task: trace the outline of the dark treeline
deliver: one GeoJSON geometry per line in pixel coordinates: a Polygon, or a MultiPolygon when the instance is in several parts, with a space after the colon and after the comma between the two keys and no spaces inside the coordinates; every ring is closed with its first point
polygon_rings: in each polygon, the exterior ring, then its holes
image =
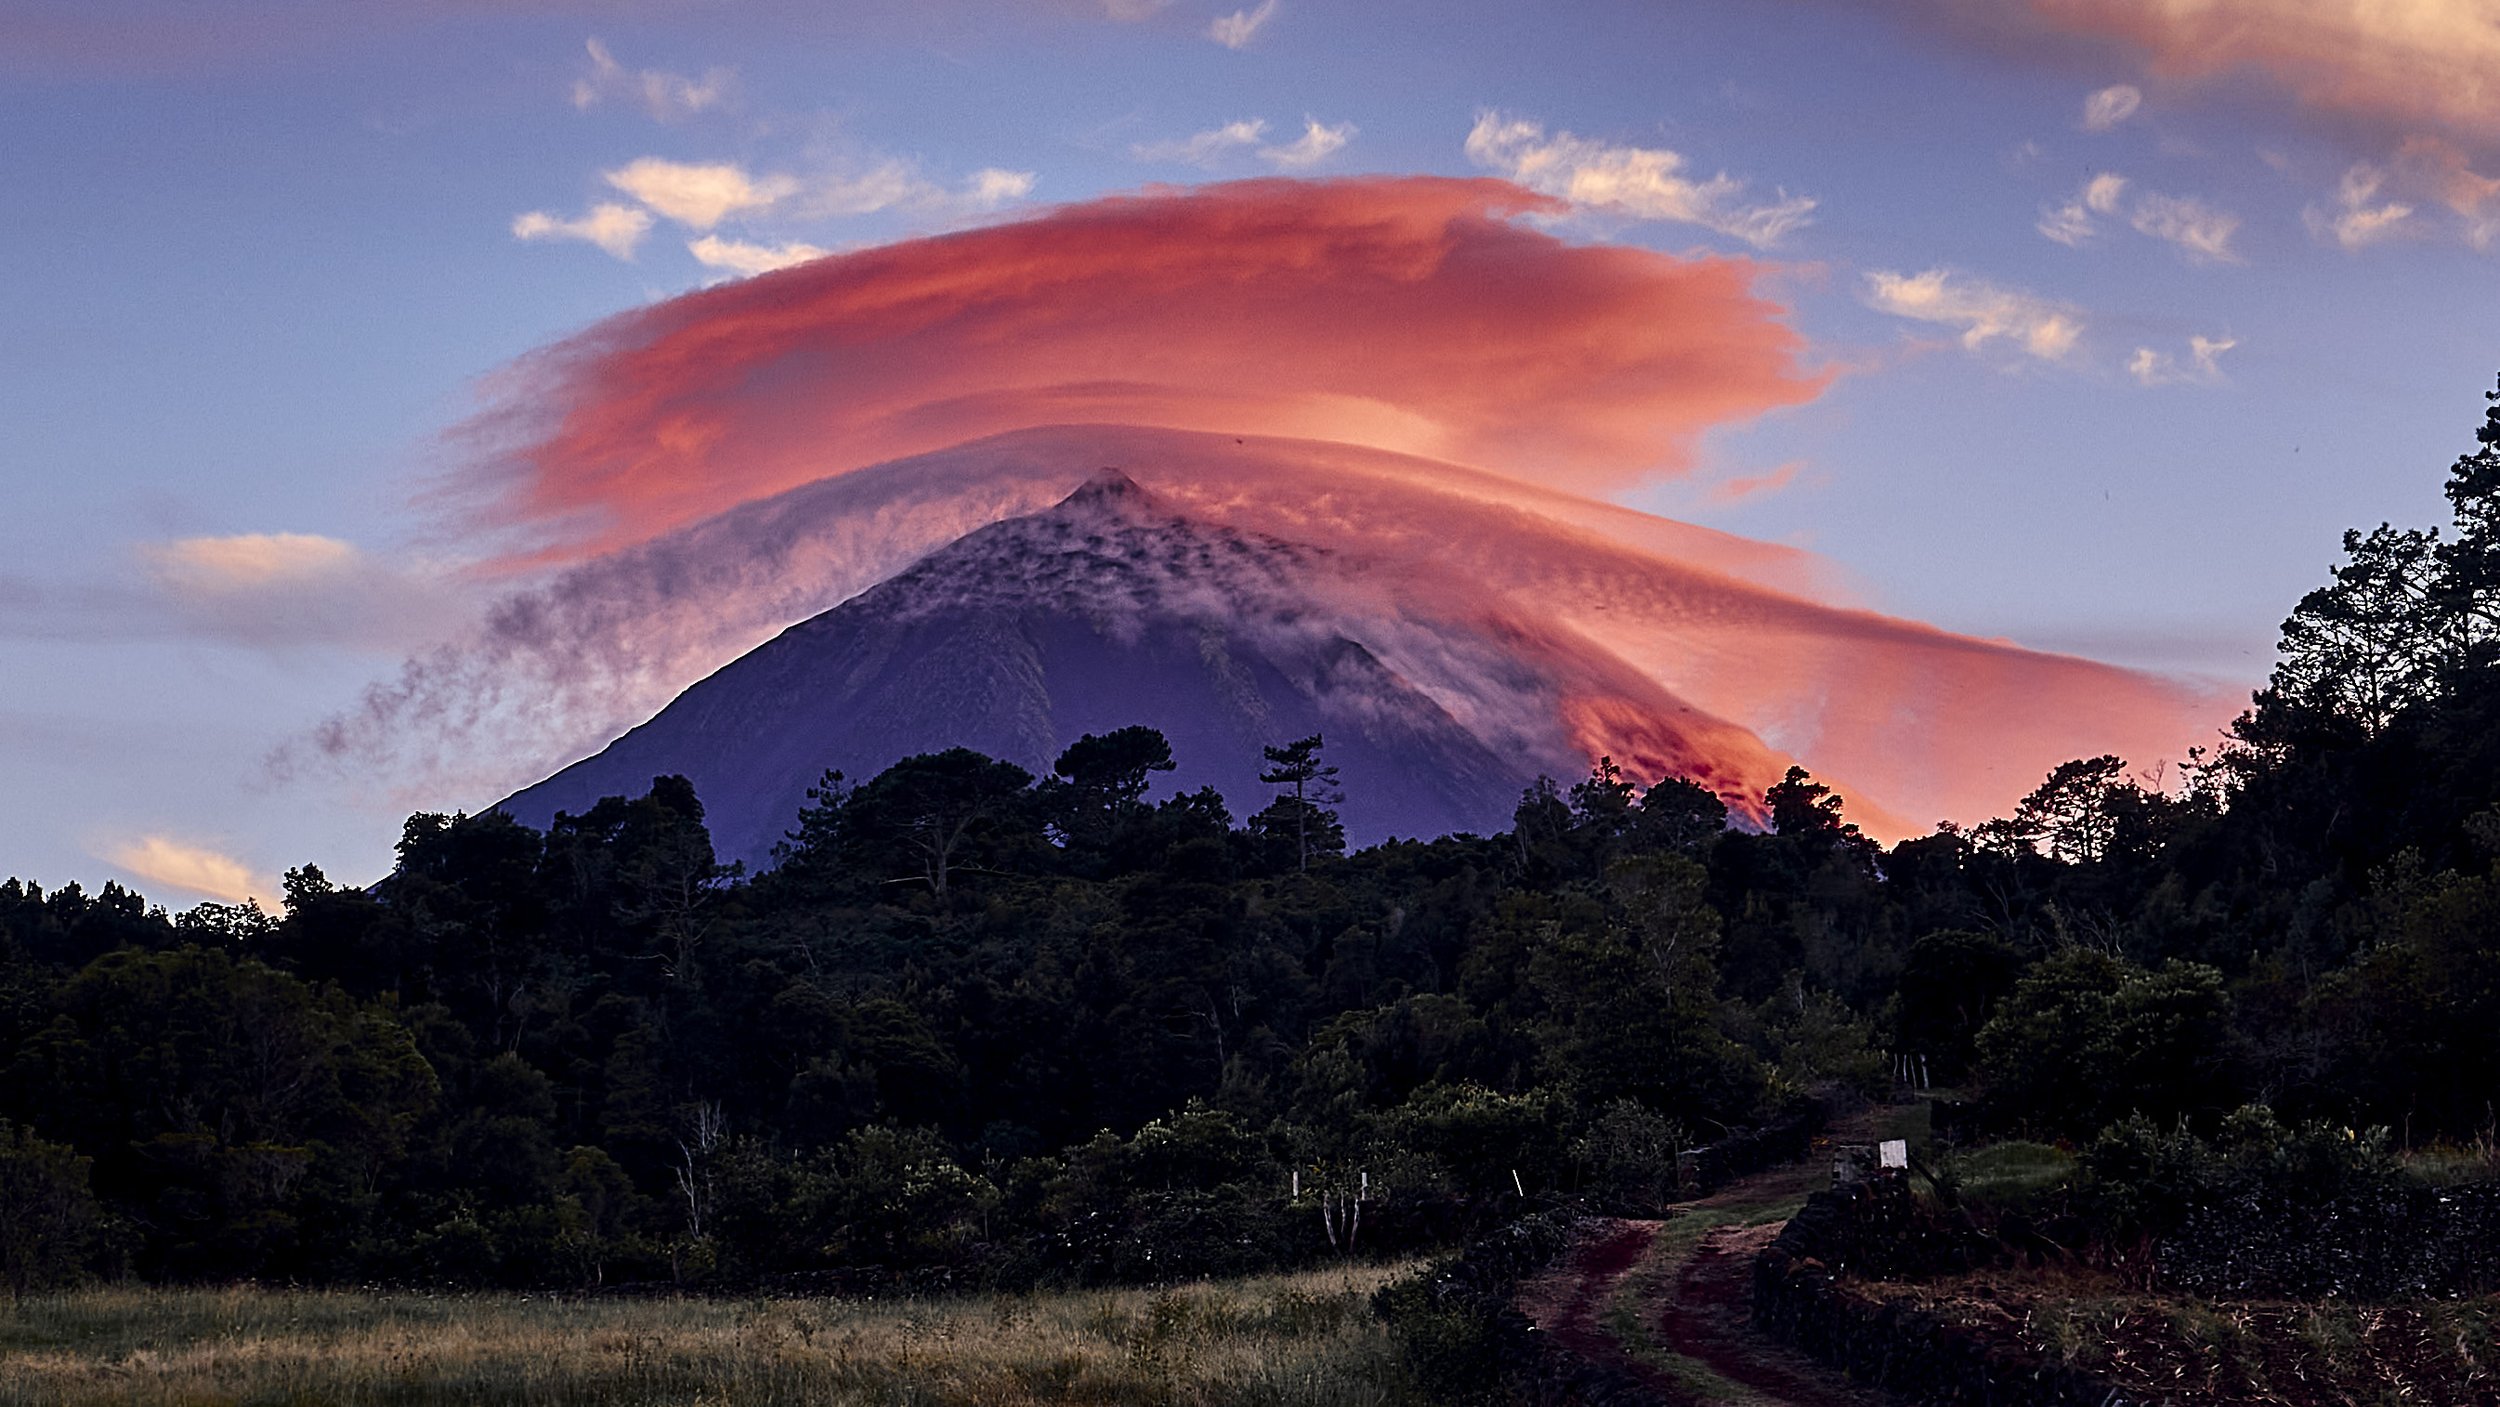
{"type": "Polygon", "coordinates": [[[500,816],[411,818],[393,875],[366,891],[291,871],[282,914],[211,904],[172,916],[119,888],[0,886],[0,1250],[19,1285],[85,1266],[146,1276],[573,1285],[652,1278],[729,1284],[800,1271],[1022,1283],[1250,1270],[1359,1249],[1438,1244],[1551,1198],[1641,1209],[1674,1195],[1674,1151],[1781,1112],[1813,1086],[1884,1087],[1899,1053],[1980,1094],[1998,1127],[2080,1142],[2128,1116],[2210,1134],[2252,1102],[2284,1120],[2389,1126],[2414,1143],[2489,1132],[2500,1075],[2500,439],[2499,408],[2451,475],[2452,530],[2350,535],[2347,563],[2286,622],[2281,669],[2225,737],[2159,784],[2113,757],[2062,765],[2008,818],[1879,847],[1801,770],[1768,793],[1766,833],[1729,828],[1721,799],[1682,779],[1640,788],[1612,768],[1527,791],[1507,832],[1343,850],[1336,777],[1317,738],[1271,750],[1275,801],[1241,823],[1212,791],[1148,800],[1169,747],[1144,727],[1080,740],[1045,778],[964,750],[912,758],[864,782],[828,776],[772,870],[745,876],[716,864],[693,789],[674,777],[536,832],[500,816]]]}

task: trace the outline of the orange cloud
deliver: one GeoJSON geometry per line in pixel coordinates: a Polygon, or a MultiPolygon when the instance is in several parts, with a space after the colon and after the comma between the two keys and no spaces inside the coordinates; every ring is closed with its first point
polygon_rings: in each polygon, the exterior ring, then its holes
{"type": "MultiPolygon", "coordinates": [[[[2500,5],[2488,0],[2069,0],[2027,0],[2023,14],[2047,31],[2112,43],[2137,55],[2153,75],[2187,82],[2246,72],[2259,76],[2309,108],[2405,133],[2434,130],[2485,148],[2500,144],[2500,5]]],[[[1971,0],[1942,0],[1975,27],[2000,32],[2008,20],[2003,7],[1971,0]]]]}
{"type": "Polygon", "coordinates": [[[245,863],[212,849],[169,837],[151,834],[111,845],[100,856],[145,883],[159,885],[223,902],[238,903],[253,899],[274,900],[279,887],[250,869],[245,863]]]}
{"type": "Polygon", "coordinates": [[[359,555],[351,544],[323,536],[282,532],[182,539],[144,549],[162,581],[169,586],[190,592],[219,592],[287,584],[304,584],[350,571],[358,565],[359,555]]]}
{"type": "MultiPolygon", "coordinates": [[[[1836,603],[1814,558],[1608,505],[1586,495],[1685,467],[1703,430],[1815,395],[1799,338],[1755,291],[1756,263],[1569,244],[1515,217],[1559,209],[1553,200],[1495,180],[1251,181],[1101,200],[978,230],[827,257],[620,315],[515,367],[468,436],[490,505],[538,534],[540,576],[508,594],[473,640],[418,658],[293,757],[455,768],[482,801],[536,779],[647,717],[695,679],[981,525],[1046,508],[1102,467],[1118,467],[1189,518],[1317,548],[1328,565],[1303,584],[1310,612],[1444,708],[1498,756],[1566,772],[1607,751],[1639,774],[1696,774],[1743,801],[1798,759],[1837,784],[1876,835],[2003,813],[2059,761],[2107,752],[2158,763],[2209,734],[2217,702],[2154,678],[1884,617],[1836,603]]],[[[1938,311],[1973,291],[1935,276],[1921,315],[1987,325],[2048,356],[2057,329],[2010,306],[1938,311]]]]}
{"type": "Polygon", "coordinates": [[[466,429],[496,520],[531,524],[554,559],[615,548],[805,482],[1014,428],[1084,421],[1325,439],[1452,459],[1555,486],[1599,490],[1685,469],[1703,430],[1813,397],[1825,379],[1800,368],[1803,342],[1753,286],[1760,267],[1743,259],[1682,259],[1631,248],[1573,246],[1514,217],[1560,211],[1559,203],[1496,180],[1374,178],[1331,181],[1257,180],[1099,200],[988,228],[843,254],[622,314],[515,367],[497,388],[495,408],[466,429]]]}

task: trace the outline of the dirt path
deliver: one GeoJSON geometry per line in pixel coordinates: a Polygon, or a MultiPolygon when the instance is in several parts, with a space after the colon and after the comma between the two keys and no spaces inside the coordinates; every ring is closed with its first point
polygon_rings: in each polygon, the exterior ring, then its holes
{"type": "Polygon", "coordinates": [[[1786,1346],[1762,1337],[1751,1326],[1750,1305],[1753,1258],[1775,1238],[1785,1221],[1741,1227],[1723,1227],[1706,1233],[1682,1268],[1670,1297],[1649,1306],[1657,1338],[1669,1352],[1699,1364],[1718,1378],[1747,1390],[1743,1394],[1717,1399],[1798,1407],[1879,1407],[1897,1399],[1862,1386],[1786,1346]]]}
{"type": "Polygon", "coordinates": [[[1632,1367],[1645,1381],[1656,1375],[1627,1359],[1621,1346],[1603,1323],[1624,1277],[1649,1255],[1662,1221],[1609,1220],[1600,1222],[1553,1267],[1521,1287],[1516,1304],[1533,1323],[1578,1356],[1632,1367]]]}
{"type": "MultiPolygon", "coordinates": [[[[1864,1387],[1754,1332],[1750,1324],[1751,1264],[1808,1194],[1828,1180],[1827,1140],[1818,1140],[1816,1153],[1803,1161],[1732,1182],[1710,1197],[1678,1205],[1666,1221],[1600,1221],[1555,1267],[1522,1287],[1517,1303],[1524,1314],[1572,1352],[1630,1373],[1671,1402],[1729,1407],[1891,1407],[1899,1400],[1864,1387]]],[[[1881,1124],[1900,1120],[1896,1111],[1879,1109],[1844,1122],[1830,1139],[1854,1142],[1900,1133],[1881,1124]]]]}

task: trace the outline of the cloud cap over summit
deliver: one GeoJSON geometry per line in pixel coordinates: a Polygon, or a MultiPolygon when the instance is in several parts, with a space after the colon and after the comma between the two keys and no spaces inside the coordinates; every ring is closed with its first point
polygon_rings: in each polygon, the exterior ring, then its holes
{"type": "Polygon", "coordinates": [[[1414,177],[1312,181],[1254,180],[1099,199],[1014,222],[837,255],[620,314],[509,369],[494,386],[495,407],[460,432],[491,518],[531,523],[556,559],[629,543],[817,478],[1011,429],[1080,421],[1301,436],[1425,454],[1586,491],[1684,469],[1701,431],[1815,396],[1824,378],[1802,367],[1803,342],[1753,287],[1761,266],[1746,260],[1570,244],[1517,218],[1561,209],[1554,200],[1496,180],[1414,177]]]}

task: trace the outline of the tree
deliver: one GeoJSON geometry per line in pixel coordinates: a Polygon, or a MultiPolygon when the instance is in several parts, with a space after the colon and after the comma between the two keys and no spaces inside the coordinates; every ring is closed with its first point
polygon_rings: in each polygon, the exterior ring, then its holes
{"type": "Polygon", "coordinates": [[[1149,773],[1174,771],[1176,766],[1168,739],[1157,729],[1133,724],[1105,734],[1086,734],[1066,749],[1054,763],[1054,774],[1065,779],[1079,798],[1110,808],[1139,804],[1150,783],[1149,773]]]}
{"type": "Polygon", "coordinates": [[[2333,569],[2333,583],[2308,592],[2282,626],[2266,701],[2277,710],[2290,710],[2304,731],[2349,727],[2368,737],[2383,731],[2405,708],[2430,695],[2453,666],[2459,647],[2445,603],[2455,592],[2442,581],[2455,573],[2437,531],[2399,530],[2384,523],[2366,536],[2349,529],[2342,539],[2347,562],[2333,569]]]}
{"type": "Polygon", "coordinates": [[[1771,818],[1773,832],[1790,852],[1805,859],[1811,867],[1834,859],[1871,878],[1878,848],[1855,823],[1844,819],[1842,798],[1827,785],[1813,779],[1804,767],[1791,765],[1780,782],[1768,788],[1763,799],[1771,818]]]}
{"type": "Polygon", "coordinates": [[[578,818],[559,811],[546,837],[549,864],[573,876],[576,900],[587,904],[597,925],[635,936],[642,944],[635,956],[659,959],[671,980],[691,980],[696,952],[714,931],[721,891],[740,869],[719,864],[704,819],[704,809],[691,782],[681,775],[655,776],[643,798],[605,797],[578,818]]]}
{"type": "Polygon", "coordinates": [[[2051,771],[2042,784],[2020,802],[2013,818],[2013,832],[2027,844],[2046,843],[2050,857],[2070,863],[2087,863],[2103,859],[2114,840],[2118,823],[2112,800],[2117,792],[2133,788],[2121,778],[2126,764],[2113,754],[2063,763],[2051,771]]]}
{"type": "Polygon", "coordinates": [[[1262,782],[1289,788],[1254,819],[1254,824],[1280,835],[1289,825],[1294,838],[1298,870],[1307,871],[1312,855],[1342,853],[1344,832],[1335,812],[1326,808],[1345,799],[1335,786],[1340,769],[1322,760],[1323,735],[1315,734],[1285,745],[1262,748],[1267,765],[1259,775],[1262,782]]]}
{"type": "Polygon", "coordinates": [[[329,1216],[349,1189],[371,1185],[373,1170],[395,1164],[411,1125],[434,1101],[434,1081],[386,1010],[358,1008],[336,988],[313,989],[281,971],[214,950],[183,948],[159,954],[125,949],[98,959],[58,989],[54,1019],[16,1067],[31,1088],[44,1125],[96,1156],[96,1185],[147,1231],[146,1262],[178,1274],[246,1275],[299,1254],[327,1258],[337,1249],[298,1237],[306,1215],[329,1216]]]}
{"type": "Polygon", "coordinates": [[[957,874],[969,868],[995,868],[1024,842],[1040,843],[1028,789],[1032,775],[1016,766],[961,747],[904,759],[848,795],[841,824],[845,854],[889,884],[922,884],[939,904],[947,903],[957,874]]]}
{"type": "Polygon", "coordinates": [[[1104,734],[1086,734],[1064,751],[1053,765],[1057,780],[1049,785],[1049,805],[1055,825],[1070,846],[1099,851],[1114,846],[1123,832],[1148,818],[1151,813],[1144,800],[1152,774],[1177,769],[1167,738],[1154,728],[1132,725],[1104,734]]]}
{"type": "Polygon", "coordinates": [[[1726,830],[1728,808],[1723,799],[1703,785],[1684,777],[1662,779],[1643,793],[1633,831],[1643,846],[1697,853],[1726,830]]]}
{"type": "Polygon", "coordinates": [[[2460,457],[2453,465],[2444,491],[2453,509],[2454,538],[2436,549],[2441,575],[2437,591],[2438,606],[2468,642],[2460,663],[2472,669],[2490,665],[2500,653],[2500,389],[2484,395],[2491,408],[2475,433],[2479,448],[2460,457]]]}
{"type": "Polygon", "coordinates": [[[31,1130],[0,1119],[0,1268],[15,1299],[69,1280],[83,1268],[100,1212],[88,1186],[91,1161],[65,1146],[44,1141],[31,1130]]]}
{"type": "Polygon", "coordinates": [[[1843,820],[1843,800],[1827,785],[1813,780],[1804,767],[1792,765],[1781,780],[1764,793],[1774,833],[1785,838],[1826,839],[1836,841],[1858,837],[1856,824],[1843,820]]]}
{"type": "Polygon", "coordinates": [[[1588,777],[1572,786],[1569,796],[1576,829],[1603,848],[1629,831],[1635,822],[1634,805],[1639,789],[1626,778],[1611,756],[1600,756],[1588,777]]]}
{"type": "Polygon", "coordinates": [[[2452,535],[2382,525],[2365,536],[2356,530],[2344,534],[2345,564],[2334,568],[2332,583],[2307,594],[2284,623],[2278,646],[2282,658],[2242,735],[2257,743],[2305,742],[2347,731],[2375,737],[2412,704],[2453,694],[2471,674],[2500,662],[2500,390],[2485,394],[2492,407],[2475,433],[2479,448],[2456,459],[2444,490],[2452,509],[2452,535]]]}
{"type": "Polygon", "coordinates": [[[2131,1112],[2161,1120],[2224,1111],[2239,1104],[2241,1092],[2228,993],[2220,971],[2174,959],[2151,971],[2097,951],[2073,947],[2044,960],[2022,978],[1975,1038],[1991,1101],[2016,1120],[2047,1132],[2084,1136],[2131,1112]]]}

